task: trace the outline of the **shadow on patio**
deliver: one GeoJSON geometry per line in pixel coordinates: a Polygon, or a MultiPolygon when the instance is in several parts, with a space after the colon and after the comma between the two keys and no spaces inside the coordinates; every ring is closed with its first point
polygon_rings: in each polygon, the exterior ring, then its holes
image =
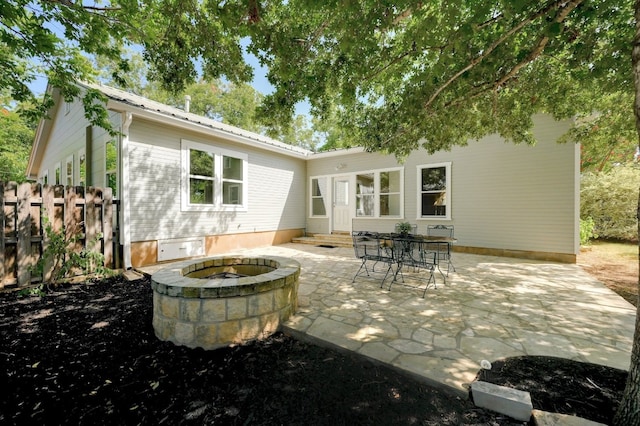
{"type": "MultiPolygon", "coordinates": [[[[380,277],[360,277],[352,285],[352,279],[360,264],[350,248],[327,248],[296,244],[286,244],[273,247],[243,251],[242,254],[264,254],[290,257],[301,263],[298,313],[285,324],[285,332],[352,351],[401,369],[433,384],[445,385],[463,393],[479,371],[481,359],[492,361],[506,357],[528,355],[554,356],[600,364],[628,370],[635,317],[635,308],[576,265],[454,253],[457,272],[451,273],[445,286],[439,274],[437,289],[430,287],[423,300],[422,289],[394,284],[391,291],[380,289],[380,277]]],[[[409,274],[404,276],[409,286],[411,282],[409,274]]]]}

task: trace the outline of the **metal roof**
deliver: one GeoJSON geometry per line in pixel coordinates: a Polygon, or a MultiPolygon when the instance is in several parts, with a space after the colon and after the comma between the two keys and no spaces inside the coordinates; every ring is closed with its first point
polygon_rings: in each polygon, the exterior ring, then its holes
{"type": "Polygon", "coordinates": [[[204,126],[226,134],[247,139],[254,142],[256,147],[264,146],[272,148],[276,148],[280,151],[289,152],[291,155],[309,157],[314,152],[304,148],[287,144],[260,134],[249,131],[217,121],[213,119],[192,113],[118,89],[106,85],[89,83],[79,83],[82,87],[98,90],[110,99],[119,103],[127,105],[140,110],[153,112],[189,123],[195,125],[204,126]]]}

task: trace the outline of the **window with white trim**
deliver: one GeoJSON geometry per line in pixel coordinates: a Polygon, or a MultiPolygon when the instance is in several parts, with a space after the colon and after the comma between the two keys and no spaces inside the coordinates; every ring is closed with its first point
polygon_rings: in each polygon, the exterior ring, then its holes
{"type": "Polygon", "coordinates": [[[355,193],[356,201],[356,217],[379,217],[383,218],[390,217],[399,218],[403,216],[403,169],[401,168],[369,171],[356,174],[355,178],[356,182],[356,189],[355,193]]]}
{"type": "Polygon", "coordinates": [[[114,199],[118,197],[118,148],[118,140],[114,138],[109,140],[105,143],[105,187],[110,187],[112,190],[112,196],[114,199]]]}
{"type": "Polygon", "coordinates": [[[81,149],[78,153],[78,176],[79,174],[78,185],[81,186],[86,186],[86,156],[85,149],[81,149]]]}
{"type": "Polygon", "coordinates": [[[311,206],[310,210],[311,212],[311,216],[322,217],[327,216],[326,206],[328,202],[328,189],[327,185],[328,179],[325,177],[320,177],[316,178],[311,178],[311,206]]]}
{"type": "Polygon", "coordinates": [[[60,185],[62,181],[61,170],[61,165],[60,163],[56,163],[55,166],[55,185],[60,185]]]}
{"type": "Polygon", "coordinates": [[[183,175],[182,184],[182,210],[247,210],[247,192],[248,156],[243,153],[228,150],[209,145],[186,140],[182,140],[181,146],[182,152],[183,175]]]}
{"type": "Polygon", "coordinates": [[[65,170],[65,177],[66,181],[65,182],[66,186],[73,186],[74,182],[73,175],[73,155],[67,157],[66,161],[65,170]]]}
{"type": "Polygon", "coordinates": [[[368,173],[364,174],[356,174],[356,216],[361,217],[373,217],[375,214],[375,177],[374,173],[368,173]]]}
{"type": "Polygon", "coordinates": [[[48,169],[45,169],[42,174],[41,181],[43,186],[49,184],[49,173],[48,169]]]}
{"type": "Polygon", "coordinates": [[[418,196],[419,218],[451,219],[451,162],[434,164],[418,166],[418,196]]]}

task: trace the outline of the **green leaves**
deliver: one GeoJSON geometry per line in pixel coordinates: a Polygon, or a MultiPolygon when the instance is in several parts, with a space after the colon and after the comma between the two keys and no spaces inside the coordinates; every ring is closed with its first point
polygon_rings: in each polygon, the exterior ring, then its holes
{"type": "Polygon", "coordinates": [[[266,98],[263,115],[280,122],[291,116],[292,106],[307,97],[318,112],[326,115],[332,103],[342,108],[344,122],[368,149],[388,151],[402,157],[418,146],[418,140],[431,152],[496,131],[514,142],[532,143],[530,114],[552,111],[557,117],[567,117],[584,106],[570,101],[588,86],[604,84],[623,90],[629,89],[629,58],[613,52],[629,51],[633,32],[633,10],[631,1],[597,0],[583,6],[578,2],[477,1],[472,4],[462,1],[430,2],[420,5],[402,1],[391,8],[375,1],[341,4],[339,8],[331,3],[294,0],[281,4],[268,3],[259,25],[248,27],[252,37],[251,51],[259,52],[270,70],[269,78],[277,91],[266,98]],[[609,15],[615,7],[615,16],[609,15]]]}

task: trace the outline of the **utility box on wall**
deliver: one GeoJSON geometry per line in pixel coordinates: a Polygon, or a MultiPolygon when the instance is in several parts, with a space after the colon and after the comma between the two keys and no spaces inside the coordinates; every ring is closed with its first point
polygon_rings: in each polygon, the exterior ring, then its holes
{"type": "Polygon", "coordinates": [[[204,238],[189,238],[185,239],[158,240],[158,262],[164,261],[188,258],[198,256],[203,256],[205,253],[205,249],[204,238]]]}

